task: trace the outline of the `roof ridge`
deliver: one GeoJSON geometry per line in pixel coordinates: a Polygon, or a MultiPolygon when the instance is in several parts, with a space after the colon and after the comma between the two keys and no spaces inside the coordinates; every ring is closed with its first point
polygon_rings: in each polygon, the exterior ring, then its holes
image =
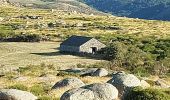
{"type": "Polygon", "coordinates": [[[67,39],[62,43],[60,44],[63,45],[76,46],[76,47],[80,46],[93,38],[94,37],[90,37],[82,36],[73,35],[67,39]]]}

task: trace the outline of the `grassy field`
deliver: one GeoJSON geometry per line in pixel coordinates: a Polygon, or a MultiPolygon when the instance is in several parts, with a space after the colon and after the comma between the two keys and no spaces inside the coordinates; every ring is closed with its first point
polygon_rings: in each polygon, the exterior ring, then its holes
{"type": "MultiPolygon", "coordinates": [[[[156,51],[156,50],[162,54],[166,53],[168,56],[161,62],[167,61],[167,69],[169,65],[169,41],[168,37],[170,36],[170,22],[149,20],[134,19],[121,17],[109,16],[101,16],[78,14],[71,14],[63,12],[58,11],[52,12],[51,10],[19,8],[10,6],[0,6],[0,19],[4,19],[0,21],[0,34],[12,33],[17,34],[23,33],[28,34],[39,34],[44,36],[49,35],[55,35],[54,38],[58,41],[65,39],[69,35],[82,35],[100,37],[101,41],[106,43],[112,40],[117,41],[119,49],[118,49],[121,56],[122,57],[122,61],[126,61],[133,65],[129,67],[132,68],[136,65],[136,68],[144,68],[142,69],[137,69],[137,74],[143,73],[147,75],[145,69],[149,67],[147,66],[144,67],[139,65],[146,65],[145,60],[141,59],[145,54],[151,57],[155,58],[160,53],[151,55],[152,51],[156,51]],[[18,17],[27,15],[34,16],[42,16],[42,19],[30,19],[18,18],[18,17]],[[52,25],[52,28],[48,25],[52,23],[53,24],[59,24],[58,26],[52,25]],[[160,40],[158,39],[165,39],[166,40],[160,40]],[[131,50],[131,52],[126,52],[131,50]],[[151,39],[150,41],[147,39],[151,39]]],[[[59,72],[58,69],[63,69],[73,67],[78,64],[94,64],[98,62],[101,63],[101,60],[92,59],[84,57],[62,54],[58,50],[60,42],[36,42],[32,43],[20,42],[0,42],[0,71],[3,71],[3,69],[12,69],[20,67],[26,67],[26,69],[22,69],[8,72],[4,76],[0,78],[0,88],[18,87],[23,89],[23,85],[29,89],[25,89],[36,95],[32,90],[36,89],[36,93],[37,92],[41,92],[36,96],[40,97],[47,96],[51,99],[39,99],[42,100],[58,100],[58,99],[66,89],[62,89],[58,91],[51,91],[51,87],[58,81],[64,78],[69,77],[76,77],[73,75],[65,75],[57,76],[59,72]],[[37,85],[41,85],[48,89],[48,91],[42,87],[37,89],[37,85]],[[51,67],[55,67],[57,69],[51,69],[51,67]],[[39,77],[43,75],[48,77],[39,77]]],[[[102,83],[107,81],[112,77],[82,77],[76,76],[79,78],[86,84],[97,83],[102,83]]],[[[155,63],[155,59],[151,59],[149,64],[155,63]]],[[[165,80],[170,81],[169,76],[167,76],[165,80]]],[[[107,64],[103,67],[107,68],[107,64]]],[[[155,79],[151,77],[150,79],[155,79]]],[[[113,67],[113,71],[115,71],[113,67]]]]}
{"type": "Polygon", "coordinates": [[[97,62],[101,61],[100,60],[90,59],[87,58],[70,55],[66,55],[59,53],[59,49],[58,51],[59,45],[61,43],[57,42],[49,42],[31,43],[27,43],[19,42],[21,43],[15,42],[4,42],[0,43],[0,66],[11,68],[18,67],[24,67],[31,64],[31,65],[35,65],[43,63],[47,64],[51,64],[62,69],[62,68],[71,67],[75,65],[80,63],[83,64],[91,64],[97,62]]]}

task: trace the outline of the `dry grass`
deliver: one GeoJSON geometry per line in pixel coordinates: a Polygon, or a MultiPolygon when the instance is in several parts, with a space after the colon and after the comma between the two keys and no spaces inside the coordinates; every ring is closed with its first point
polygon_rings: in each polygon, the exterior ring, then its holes
{"type": "MultiPolygon", "coordinates": [[[[67,77],[65,77],[55,76],[46,78],[38,77],[34,77],[26,76],[27,80],[23,81],[15,79],[12,79],[10,80],[6,78],[0,78],[0,82],[1,86],[0,88],[4,88],[15,85],[16,84],[21,84],[29,88],[31,88],[33,85],[38,84],[44,84],[44,83],[49,85],[51,87],[57,82],[65,78],[67,77]]],[[[106,82],[111,78],[109,77],[79,77],[79,79],[81,79],[86,85],[94,83],[102,83],[106,82]]],[[[54,98],[60,98],[63,93],[69,89],[66,88],[62,88],[58,90],[50,90],[46,95],[51,97],[54,98]]],[[[72,77],[74,76],[69,76],[72,77]]],[[[29,89],[28,90],[29,92],[29,89]]]]}
{"type": "Polygon", "coordinates": [[[31,65],[35,65],[43,63],[47,64],[51,64],[55,66],[56,67],[63,69],[64,68],[72,67],[77,64],[81,63],[82,64],[91,64],[97,62],[101,61],[100,60],[90,59],[83,57],[79,57],[77,56],[60,54],[58,49],[57,48],[59,47],[59,43],[57,42],[50,42],[32,43],[18,43],[12,42],[14,43],[3,42],[5,43],[0,43],[0,66],[11,68],[18,67],[24,67],[31,64],[31,65]]]}

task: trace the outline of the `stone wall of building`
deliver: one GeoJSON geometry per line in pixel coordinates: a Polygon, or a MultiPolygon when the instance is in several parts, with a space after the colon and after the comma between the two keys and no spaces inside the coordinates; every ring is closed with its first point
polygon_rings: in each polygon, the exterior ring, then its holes
{"type": "Polygon", "coordinates": [[[80,46],[80,52],[92,53],[92,47],[96,47],[97,49],[97,51],[101,49],[102,48],[106,47],[106,45],[105,45],[99,41],[93,38],[93,39],[90,40],[84,44],[80,46]]]}

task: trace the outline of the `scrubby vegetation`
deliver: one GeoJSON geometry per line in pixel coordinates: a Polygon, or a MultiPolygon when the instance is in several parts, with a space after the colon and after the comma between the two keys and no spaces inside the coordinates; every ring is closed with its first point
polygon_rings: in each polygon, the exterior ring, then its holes
{"type": "Polygon", "coordinates": [[[98,52],[101,54],[103,54],[105,59],[110,60],[113,64],[115,66],[123,67],[129,70],[133,73],[140,75],[145,75],[147,76],[148,74],[165,75],[169,73],[170,69],[169,63],[170,59],[169,60],[170,52],[170,45],[169,38],[159,39],[155,39],[154,37],[136,38],[133,36],[124,36],[120,35],[122,36],[114,36],[108,40],[113,42],[108,43],[108,46],[100,51],[98,52]]]}
{"type": "Polygon", "coordinates": [[[35,34],[19,34],[15,35],[11,36],[13,37],[3,38],[2,37],[2,41],[13,42],[37,42],[41,41],[41,37],[39,35],[35,34]]]}
{"type": "Polygon", "coordinates": [[[132,89],[124,98],[126,98],[126,100],[169,100],[170,98],[170,90],[166,90],[154,89],[151,88],[147,89],[143,89],[139,87],[136,87],[132,89]]]}
{"type": "Polygon", "coordinates": [[[28,87],[22,84],[14,84],[14,85],[7,87],[10,89],[16,89],[26,91],[28,90],[28,87]]]}

